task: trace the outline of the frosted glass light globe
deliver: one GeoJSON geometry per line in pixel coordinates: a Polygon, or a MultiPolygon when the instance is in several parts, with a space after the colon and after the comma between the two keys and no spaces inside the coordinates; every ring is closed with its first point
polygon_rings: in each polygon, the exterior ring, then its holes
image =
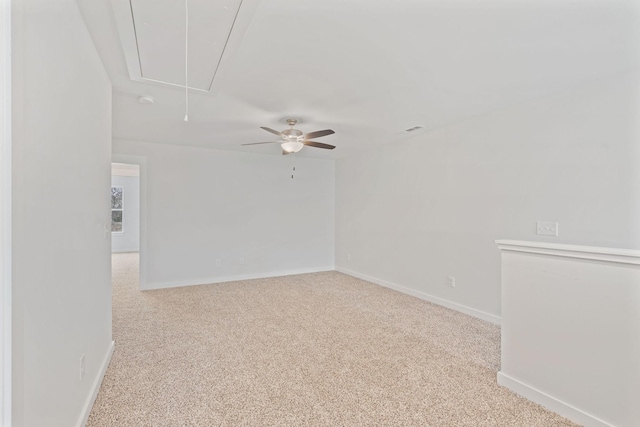
{"type": "Polygon", "coordinates": [[[281,144],[282,149],[286,152],[291,153],[295,153],[301,150],[304,146],[303,142],[293,140],[295,141],[288,141],[281,144]]]}

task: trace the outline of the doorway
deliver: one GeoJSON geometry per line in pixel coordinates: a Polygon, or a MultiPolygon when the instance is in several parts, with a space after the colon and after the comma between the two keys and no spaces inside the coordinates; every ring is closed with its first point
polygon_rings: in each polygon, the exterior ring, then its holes
{"type": "Polygon", "coordinates": [[[114,259],[120,254],[130,254],[136,258],[137,276],[137,287],[141,290],[145,288],[147,272],[146,263],[146,156],[112,154],[112,187],[122,187],[122,193],[121,204],[114,208],[112,200],[112,240],[112,280],[114,268],[114,259]]]}
{"type": "Polygon", "coordinates": [[[111,194],[111,222],[112,244],[112,253],[135,252],[140,252],[140,168],[138,164],[112,163],[111,194]]]}

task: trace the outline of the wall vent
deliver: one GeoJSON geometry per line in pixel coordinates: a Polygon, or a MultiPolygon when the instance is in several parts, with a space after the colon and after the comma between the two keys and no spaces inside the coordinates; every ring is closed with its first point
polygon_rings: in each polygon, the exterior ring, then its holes
{"type": "Polygon", "coordinates": [[[404,130],[403,132],[408,133],[410,133],[424,128],[425,127],[421,125],[417,125],[410,128],[404,130]]]}

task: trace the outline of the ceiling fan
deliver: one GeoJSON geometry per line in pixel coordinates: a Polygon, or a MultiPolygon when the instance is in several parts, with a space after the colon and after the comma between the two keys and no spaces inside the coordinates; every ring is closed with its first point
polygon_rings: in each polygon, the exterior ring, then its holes
{"type": "Polygon", "coordinates": [[[286,121],[290,128],[280,132],[267,127],[260,127],[263,129],[271,133],[281,137],[281,141],[273,141],[253,143],[241,144],[241,146],[274,143],[280,143],[283,151],[282,154],[285,155],[298,152],[306,145],[307,146],[325,149],[334,149],[335,146],[310,140],[312,139],[333,134],[335,133],[333,130],[329,129],[312,132],[304,134],[299,130],[292,128],[297,124],[297,119],[287,119],[286,121]]]}

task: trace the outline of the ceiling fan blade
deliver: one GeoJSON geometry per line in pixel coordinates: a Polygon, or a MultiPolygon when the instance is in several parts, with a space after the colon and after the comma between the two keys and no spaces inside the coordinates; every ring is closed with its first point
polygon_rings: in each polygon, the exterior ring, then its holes
{"type": "Polygon", "coordinates": [[[243,146],[254,145],[263,144],[276,143],[280,143],[283,141],[267,141],[269,142],[264,142],[250,143],[240,144],[243,146]]]}
{"type": "Polygon", "coordinates": [[[281,132],[279,132],[267,127],[262,127],[260,128],[276,135],[281,136],[281,132]]]}
{"type": "Polygon", "coordinates": [[[336,147],[335,146],[327,144],[317,142],[313,141],[303,141],[304,145],[310,146],[318,148],[329,149],[333,149],[336,147]]]}
{"type": "Polygon", "coordinates": [[[325,129],[327,130],[322,130],[309,133],[308,133],[304,135],[305,140],[312,139],[324,136],[330,135],[335,133],[334,131],[330,129],[325,129]]]}

